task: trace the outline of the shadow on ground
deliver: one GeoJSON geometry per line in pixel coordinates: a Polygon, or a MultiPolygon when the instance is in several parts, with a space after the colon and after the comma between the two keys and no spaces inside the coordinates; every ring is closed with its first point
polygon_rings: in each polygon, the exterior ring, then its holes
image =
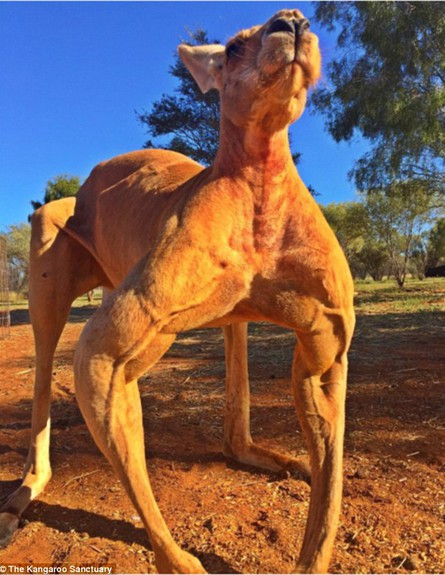
{"type": "MultiPolygon", "coordinates": [[[[122,542],[130,546],[137,544],[150,550],[152,550],[145,530],[136,526],[126,520],[109,518],[103,515],[81,509],[74,509],[64,506],[35,500],[24,513],[17,535],[24,524],[24,520],[28,525],[37,522],[42,523],[47,527],[62,533],[71,534],[74,530],[78,533],[87,534],[89,538],[99,538],[122,542]]],[[[238,573],[223,559],[214,553],[204,553],[191,548],[186,550],[197,556],[210,573],[238,573]]],[[[0,493],[10,493],[19,486],[19,482],[0,482],[0,493]]]]}
{"type": "MultiPolygon", "coordinates": [[[[93,314],[96,311],[97,307],[96,305],[86,305],[88,306],[76,307],[71,308],[70,314],[68,320],[69,323],[81,323],[87,321],[93,314]]],[[[11,326],[19,325],[23,325],[30,324],[30,317],[28,309],[12,309],[10,313],[11,321],[11,326]]]]}

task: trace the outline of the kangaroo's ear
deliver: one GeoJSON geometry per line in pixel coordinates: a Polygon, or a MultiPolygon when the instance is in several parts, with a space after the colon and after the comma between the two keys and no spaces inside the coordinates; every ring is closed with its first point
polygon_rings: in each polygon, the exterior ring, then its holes
{"type": "Polygon", "coordinates": [[[221,84],[222,69],[225,56],[225,47],[218,44],[214,44],[202,46],[189,46],[182,43],[178,48],[178,52],[181,59],[197,83],[202,92],[206,94],[211,88],[221,89],[221,84]]]}

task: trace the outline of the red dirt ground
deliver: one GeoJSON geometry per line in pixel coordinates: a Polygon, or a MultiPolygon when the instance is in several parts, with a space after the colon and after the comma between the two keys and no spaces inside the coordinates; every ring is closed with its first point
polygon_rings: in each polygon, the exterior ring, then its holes
{"type": "MultiPolygon", "coordinates": [[[[350,357],[345,450],[345,480],[343,509],[331,567],[333,573],[445,573],[445,394],[444,390],[445,312],[427,314],[360,314],[350,357]]],[[[149,472],[160,507],[179,545],[197,555],[210,573],[291,573],[296,563],[308,509],[309,487],[293,478],[265,473],[226,460],[220,453],[224,399],[224,363],[222,334],[217,330],[198,330],[181,336],[161,362],[141,382],[149,472]]],[[[52,442],[53,479],[45,491],[24,514],[22,526],[7,549],[0,550],[0,563],[31,564],[91,563],[114,565],[117,572],[135,573],[154,572],[153,557],[140,521],[113,472],[95,446],[80,415],[73,392],[72,351],[91,308],[75,308],[63,336],[55,361],[52,442]]],[[[259,324],[250,326],[250,365],[253,435],[259,443],[299,454],[305,449],[292,404],[289,382],[294,341],[292,334],[274,326],[259,324]]],[[[34,365],[32,335],[26,312],[15,311],[9,338],[0,341],[0,499],[17,486],[28,447],[34,365]]]]}

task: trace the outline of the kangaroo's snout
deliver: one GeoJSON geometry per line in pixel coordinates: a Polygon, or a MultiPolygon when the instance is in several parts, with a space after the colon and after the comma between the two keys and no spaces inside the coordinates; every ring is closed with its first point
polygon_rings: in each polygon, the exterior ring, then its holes
{"type": "Polygon", "coordinates": [[[296,36],[301,36],[304,32],[308,30],[310,26],[310,22],[305,18],[288,18],[282,17],[273,21],[266,32],[266,34],[270,35],[275,33],[284,32],[292,33],[296,36]]]}

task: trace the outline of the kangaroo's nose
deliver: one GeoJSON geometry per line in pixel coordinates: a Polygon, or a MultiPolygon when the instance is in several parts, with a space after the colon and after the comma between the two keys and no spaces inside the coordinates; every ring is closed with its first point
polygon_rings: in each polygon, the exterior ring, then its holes
{"type": "Polygon", "coordinates": [[[309,29],[310,24],[308,19],[304,18],[298,20],[294,19],[278,18],[272,22],[268,30],[267,29],[267,34],[271,34],[281,32],[288,32],[292,33],[296,35],[302,35],[305,31],[309,29]]]}
{"type": "Polygon", "coordinates": [[[297,32],[298,35],[302,35],[305,31],[309,30],[310,26],[310,22],[307,18],[302,18],[296,22],[297,32]]]}

